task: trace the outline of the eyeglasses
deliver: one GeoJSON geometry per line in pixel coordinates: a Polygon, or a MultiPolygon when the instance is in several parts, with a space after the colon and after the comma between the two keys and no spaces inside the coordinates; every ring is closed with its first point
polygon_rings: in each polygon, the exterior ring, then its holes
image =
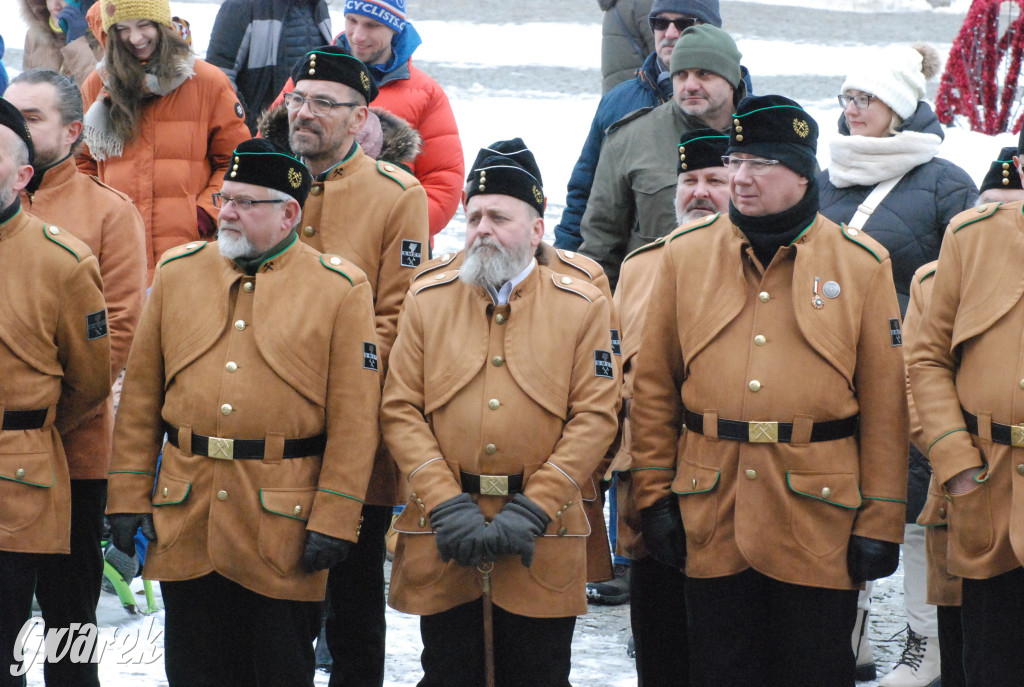
{"type": "Polygon", "coordinates": [[[213,193],[212,197],[214,208],[221,209],[225,207],[230,203],[234,203],[237,210],[242,211],[250,211],[255,205],[266,204],[276,204],[286,202],[286,200],[279,199],[261,200],[256,200],[244,198],[236,198],[224,195],[220,193],[213,193]]]}
{"type": "Polygon", "coordinates": [[[649,20],[652,30],[659,31],[666,31],[670,24],[674,26],[678,32],[682,32],[686,29],[696,25],[700,22],[695,18],[689,17],[680,17],[671,19],[662,17],[653,17],[649,20]]]}
{"type": "Polygon", "coordinates": [[[847,95],[842,94],[837,96],[838,102],[844,110],[852,102],[858,110],[863,110],[869,107],[872,101],[877,96],[870,94],[847,95]]]}
{"type": "Polygon", "coordinates": [[[284,95],[284,101],[288,110],[297,110],[301,109],[304,103],[308,103],[310,111],[313,115],[321,117],[328,116],[335,107],[355,107],[361,104],[357,102],[348,102],[336,103],[326,99],[316,98],[307,98],[294,93],[288,93],[284,95]]]}
{"type": "Polygon", "coordinates": [[[748,171],[751,175],[758,176],[766,174],[776,165],[780,164],[780,160],[770,159],[761,159],[739,158],[726,155],[721,158],[724,166],[727,167],[729,172],[734,174],[739,172],[743,164],[746,164],[748,171]]]}

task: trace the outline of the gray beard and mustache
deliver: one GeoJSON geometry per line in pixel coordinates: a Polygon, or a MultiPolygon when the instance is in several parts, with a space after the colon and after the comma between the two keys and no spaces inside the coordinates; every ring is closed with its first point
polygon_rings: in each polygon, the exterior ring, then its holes
{"type": "MultiPolygon", "coordinates": [[[[239,231],[237,238],[232,234],[227,234],[219,230],[217,237],[217,242],[218,248],[222,256],[228,259],[233,260],[237,258],[253,258],[261,252],[239,231]]],[[[226,225],[230,228],[235,228],[228,225],[226,225]]]]}
{"type": "Polygon", "coordinates": [[[709,200],[699,198],[691,201],[685,208],[681,208],[677,203],[676,208],[676,213],[677,221],[679,225],[685,224],[705,216],[719,212],[718,208],[709,200]]]}
{"type": "Polygon", "coordinates": [[[507,247],[488,237],[480,237],[466,251],[466,257],[459,273],[459,279],[465,283],[486,288],[490,287],[496,290],[526,269],[533,256],[533,249],[528,239],[512,247],[507,247]]]}

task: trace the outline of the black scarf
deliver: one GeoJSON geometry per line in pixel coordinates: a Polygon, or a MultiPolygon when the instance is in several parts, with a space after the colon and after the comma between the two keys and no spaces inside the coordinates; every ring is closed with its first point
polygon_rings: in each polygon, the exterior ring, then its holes
{"type": "Polygon", "coordinates": [[[290,246],[292,241],[297,240],[297,234],[293,229],[283,240],[263,253],[254,257],[238,257],[233,260],[234,264],[248,276],[255,276],[263,262],[283,251],[290,246]]]}
{"type": "Polygon", "coordinates": [[[754,217],[741,214],[730,201],[729,216],[732,223],[739,228],[749,242],[762,266],[766,269],[780,247],[790,245],[814,220],[819,208],[819,193],[816,179],[811,176],[804,196],[799,202],[789,208],[778,213],[754,217]]]}

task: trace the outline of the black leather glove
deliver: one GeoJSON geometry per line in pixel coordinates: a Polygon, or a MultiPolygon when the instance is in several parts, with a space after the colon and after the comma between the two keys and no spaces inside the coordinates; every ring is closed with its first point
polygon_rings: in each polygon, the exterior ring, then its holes
{"type": "Polygon", "coordinates": [[[65,33],[65,38],[67,45],[86,34],[89,29],[85,14],[81,8],[69,3],[57,16],[57,21],[61,28],[65,33]]]}
{"type": "Polygon", "coordinates": [[[135,538],[136,531],[141,528],[143,535],[151,542],[158,541],[153,522],[152,515],[148,513],[116,513],[107,515],[107,519],[110,526],[112,543],[116,548],[129,556],[136,555],[135,538]]]}
{"type": "Polygon", "coordinates": [[[678,496],[669,495],[660,499],[650,506],[640,511],[641,519],[641,528],[645,545],[653,557],[664,564],[677,569],[682,569],[686,559],[686,546],[685,533],[679,510],[678,496]]]}
{"type": "Polygon", "coordinates": [[[849,573],[854,582],[858,584],[862,582],[887,577],[895,572],[898,566],[900,550],[899,544],[855,535],[851,535],[849,543],[847,559],[849,573]]]}
{"type": "Polygon", "coordinates": [[[349,541],[313,531],[308,531],[301,561],[305,570],[310,573],[330,568],[346,559],[354,543],[349,541]]]}
{"type": "Polygon", "coordinates": [[[436,545],[442,561],[446,562],[454,558],[460,566],[478,566],[483,559],[484,554],[483,543],[487,522],[479,507],[468,493],[463,493],[436,506],[430,513],[431,526],[435,534],[436,545]]]}
{"type": "Polygon", "coordinates": [[[485,559],[495,560],[504,555],[519,555],[524,566],[529,567],[532,563],[535,545],[535,538],[543,533],[551,519],[540,507],[523,494],[518,493],[507,503],[491,522],[485,533],[485,559]]]}

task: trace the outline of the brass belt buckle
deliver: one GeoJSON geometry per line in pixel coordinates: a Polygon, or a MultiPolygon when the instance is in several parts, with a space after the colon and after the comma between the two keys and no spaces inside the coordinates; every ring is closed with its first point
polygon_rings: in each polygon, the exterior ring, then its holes
{"type": "Polygon", "coordinates": [[[772,421],[748,422],[748,441],[752,443],[778,443],[778,422],[772,421]]]}
{"type": "Polygon", "coordinates": [[[508,476],[502,475],[480,475],[480,494],[494,496],[507,496],[509,492],[509,480],[508,476]]]}
{"type": "Polygon", "coordinates": [[[229,439],[217,437],[208,437],[208,451],[209,457],[221,460],[233,460],[233,439],[229,439]]]}
{"type": "Polygon", "coordinates": [[[1011,444],[1015,447],[1024,447],[1024,424],[1015,424],[1011,426],[1011,444]]]}

